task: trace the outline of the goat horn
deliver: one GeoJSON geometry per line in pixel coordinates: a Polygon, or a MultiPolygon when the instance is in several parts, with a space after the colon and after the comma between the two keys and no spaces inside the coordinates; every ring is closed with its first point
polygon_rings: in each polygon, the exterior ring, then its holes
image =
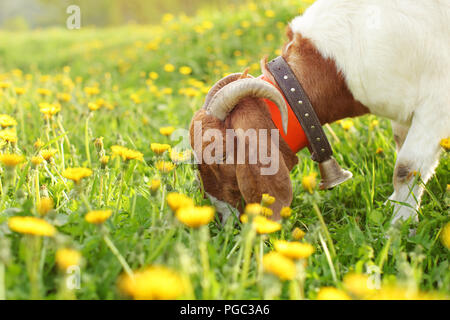
{"type": "Polygon", "coordinates": [[[240,79],[245,76],[246,77],[253,77],[244,73],[235,73],[227,76],[218,81],[209,91],[205,99],[205,102],[203,108],[208,108],[208,106],[211,100],[218,91],[230,83],[240,79]]]}
{"type": "Polygon", "coordinates": [[[249,78],[244,79],[240,79],[229,84],[220,89],[211,99],[208,104],[207,109],[210,114],[223,121],[234,108],[240,100],[246,97],[254,97],[268,99],[274,102],[277,106],[281,115],[283,129],[286,134],[287,132],[288,116],[287,107],[284,99],[280,92],[274,87],[265,81],[259,79],[249,78]]]}

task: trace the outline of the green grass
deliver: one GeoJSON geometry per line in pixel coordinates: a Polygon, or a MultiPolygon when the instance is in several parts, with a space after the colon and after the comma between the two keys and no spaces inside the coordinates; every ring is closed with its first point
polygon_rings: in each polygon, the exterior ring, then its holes
{"type": "Polygon", "coordinates": [[[228,72],[239,72],[249,65],[254,76],[259,74],[258,60],[265,54],[275,57],[283,42],[285,24],[307,6],[303,1],[280,0],[259,4],[255,10],[231,8],[220,12],[205,12],[188,20],[179,18],[159,26],[125,26],[120,28],[68,30],[56,29],[14,33],[0,32],[0,81],[12,84],[0,92],[0,111],[17,119],[18,144],[2,146],[3,150],[23,154],[29,159],[38,152],[33,145],[37,138],[56,150],[55,166],[41,165],[38,170],[39,184],[45,186],[56,207],[45,219],[58,228],[58,234],[52,238],[37,238],[10,231],[7,222],[10,217],[36,215],[33,182],[36,172],[28,162],[16,168],[13,180],[9,179],[4,168],[1,179],[5,194],[0,205],[0,295],[4,287],[6,299],[26,299],[33,297],[51,299],[65,297],[60,287],[65,275],[55,266],[55,251],[62,247],[71,247],[80,251],[83,257],[80,289],[74,291],[77,299],[114,299],[122,297],[115,284],[124,267],[102,237],[105,231],[132,270],[155,264],[167,266],[190,280],[193,290],[186,298],[240,299],[293,297],[291,282],[283,283],[271,276],[259,273],[260,247],[266,253],[272,250],[274,239],[292,239],[291,231],[296,226],[306,231],[305,241],[314,245],[316,251],[308,260],[304,284],[305,297],[313,299],[320,288],[326,286],[343,287],[342,278],[349,272],[365,273],[379,266],[383,282],[448,295],[450,291],[449,252],[439,241],[440,232],[448,220],[450,163],[448,154],[444,154],[435,175],[426,186],[416,235],[410,237],[408,224],[397,230],[388,225],[393,209],[382,204],[393,191],[392,177],[395,160],[395,148],[389,121],[380,118],[378,126],[371,125],[375,117],[370,115],[354,120],[354,127],[346,131],[338,124],[331,125],[340,141],[329,136],[338,162],[354,174],[354,179],[330,191],[317,191],[311,196],[301,186],[301,177],[318,170],[306,150],[299,153],[299,163],[291,173],[294,188],[293,215],[283,223],[283,230],[265,237],[257,236],[249,247],[251,256],[246,257],[244,244],[251,234],[250,228],[233,218],[222,227],[217,219],[207,227],[192,231],[179,223],[163,199],[168,191],[174,190],[191,196],[197,205],[208,205],[195,178],[195,166],[188,164],[178,165],[175,174],[161,175],[154,165],[157,157],[150,149],[150,142],[179,143],[159,134],[159,127],[170,125],[186,129],[195,110],[202,106],[206,89],[228,72]],[[145,161],[124,164],[117,158],[110,160],[107,168],[102,170],[93,140],[102,136],[108,156],[112,145],[120,144],[143,152],[145,161]],[[66,167],[90,166],[95,174],[84,180],[80,191],[57,175],[66,167]],[[61,112],[47,125],[37,105],[44,101],[52,103],[60,92],[71,93],[71,101],[62,103],[61,112]],[[89,204],[91,208],[109,208],[116,212],[101,229],[83,220],[89,204]],[[313,204],[318,206],[332,239],[335,254],[328,241],[320,242],[325,233],[313,204]],[[111,107],[91,112],[86,105],[102,97],[111,107]],[[152,178],[162,178],[162,187],[153,195],[148,188],[152,178]],[[101,92],[93,97],[86,95],[83,88],[97,85],[101,92]],[[41,97],[36,88],[49,88],[52,92],[51,97],[41,97]],[[180,66],[191,66],[192,74],[188,76],[177,72],[180,66]],[[176,66],[175,73],[164,72],[163,67],[167,62],[176,66]],[[151,83],[147,81],[149,72],[157,72],[159,77],[151,83]],[[27,92],[18,98],[13,87],[23,87],[27,92]],[[249,262],[248,276],[242,276],[242,266],[249,262]],[[137,94],[142,102],[136,103],[129,97],[137,94]],[[41,75],[50,75],[50,81],[42,82],[41,75]],[[63,73],[63,66],[71,66],[70,73],[63,73]],[[188,95],[179,89],[193,88],[188,95]],[[67,78],[73,79],[73,86],[67,84],[67,78]],[[330,250],[331,265],[325,253],[330,250]],[[173,88],[171,94],[163,88],[173,88]]]}

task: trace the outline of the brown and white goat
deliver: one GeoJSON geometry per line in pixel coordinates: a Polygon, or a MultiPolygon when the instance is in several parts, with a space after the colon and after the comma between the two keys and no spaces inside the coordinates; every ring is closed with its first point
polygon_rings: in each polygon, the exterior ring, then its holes
{"type": "MultiPolygon", "coordinates": [[[[412,218],[417,221],[417,212],[423,188],[420,184],[415,184],[414,173],[419,173],[425,184],[432,175],[438,162],[440,150],[439,141],[450,136],[450,30],[447,25],[450,20],[450,6],[448,1],[362,0],[317,0],[303,15],[293,20],[288,28],[287,34],[289,41],[283,46],[282,55],[300,82],[308,96],[321,123],[331,123],[342,118],[359,116],[369,112],[392,119],[398,155],[394,173],[394,192],[390,199],[395,201],[394,220],[412,218]]],[[[190,129],[191,143],[194,147],[194,140],[201,141],[201,153],[215,140],[206,139],[194,130],[194,122],[200,122],[204,133],[208,129],[219,130],[225,137],[227,129],[243,129],[233,137],[234,155],[237,147],[251,147],[243,133],[248,129],[276,129],[263,98],[276,102],[283,115],[282,96],[278,90],[259,79],[241,79],[243,75],[233,75],[220,80],[208,93],[204,107],[195,114],[190,129]],[[213,102],[212,112],[207,112],[206,108],[210,109],[213,102]]],[[[260,169],[266,165],[259,161],[255,164],[230,162],[200,163],[198,167],[205,191],[214,198],[242,210],[244,203],[259,202],[263,193],[268,193],[277,199],[272,206],[276,220],[282,207],[290,205],[292,198],[292,185],[289,172],[297,162],[297,157],[284,141],[280,139],[278,148],[281,155],[278,160],[279,170],[275,175],[260,175],[260,169]]],[[[276,83],[263,61],[262,70],[265,77],[276,83]]],[[[274,151],[269,133],[266,138],[270,153],[274,151]]],[[[223,151],[227,143],[223,140],[223,151]]],[[[248,150],[246,157],[253,152],[248,150]]]]}

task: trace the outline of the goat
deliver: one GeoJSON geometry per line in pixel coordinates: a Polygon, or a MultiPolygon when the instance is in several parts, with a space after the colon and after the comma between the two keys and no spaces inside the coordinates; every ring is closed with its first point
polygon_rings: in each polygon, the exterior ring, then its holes
{"type": "MultiPolygon", "coordinates": [[[[393,179],[394,192],[389,199],[394,201],[393,222],[410,219],[418,221],[417,212],[423,191],[422,185],[415,183],[414,175],[419,173],[424,184],[431,178],[439,161],[440,140],[450,136],[450,70],[450,0],[419,0],[414,2],[406,0],[318,0],[306,10],[303,15],[295,18],[287,28],[288,41],[282,48],[282,55],[307,93],[321,124],[331,123],[341,119],[370,113],[391,119],[398,154],[393,179]]],[[[285,117],[281,94],[264,60],[261,64],[263,76],[273,82],[274,87],[257,78],[247,79],[247,74],[235,74],[224,78],[214,85],[207,95],[204,107],[195,114],[190,127],[191,146],[196,138],[202,141],[201,150],[206,149],[211,142],[194,132],[194,122],[200,121],[203,129],[215,129],[225,134],[226,129],[277,129],[264,99],[270,99],[279,106],[281,114],[285,117]]],[[[284,140],[280,139],[278,147],[280,155],[278,172],[272,176],[261,175],[258,170],[265,165],[260,160],[256,163],[199,163],[198,168],[205,190],[215,200],[222,201],[242,211],[241,196],[246,203],[260,202],[262,193],[269,193],[277,199],[273,205],[274,219],[278,219],[281,208],[290,205],[292,198],[292,186],[289,173],[297,162],[297,157],[284,140]]],[[[232,138],[239,146],[250,147],[245,135],[238,134],[232,138]]],[[[274,146],[269,142],[269,152],[274,151],[274,146]]],[[[270,134],[265,137],[268,141],[272,138],[270,134]]],[[[224,148],[227,142],[222,140],[224,148]]]]}

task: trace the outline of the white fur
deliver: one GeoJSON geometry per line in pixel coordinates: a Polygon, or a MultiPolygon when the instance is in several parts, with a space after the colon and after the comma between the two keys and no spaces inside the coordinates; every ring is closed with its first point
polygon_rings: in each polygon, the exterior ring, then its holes
{"type": "MultiPolygon", "coordinates": [[[[402,146],[398,153],[396,167],[405,165],[413,171],[419,172],[425,183],[433,174],[438,162],[440,150],[439,142],[450,135],[450,0],[318,0],[301,16],[294,19],[291,24],[292,31],[310,39],[324,57],[333,59],[345,78],[349,88],[356,99],[368,107],[373,114],[389,118],[396,122],[393,133],[401,136],[405,129],[409,128],[402,146]]],[[[418,208],[423,188],[412,183],[413,178],[406,181],[394,183],[394,193],[390,199],[408,203],[412,208],[395,204],[394,220],[412,218],[417,219],[414,209],[418,208]]]]}

